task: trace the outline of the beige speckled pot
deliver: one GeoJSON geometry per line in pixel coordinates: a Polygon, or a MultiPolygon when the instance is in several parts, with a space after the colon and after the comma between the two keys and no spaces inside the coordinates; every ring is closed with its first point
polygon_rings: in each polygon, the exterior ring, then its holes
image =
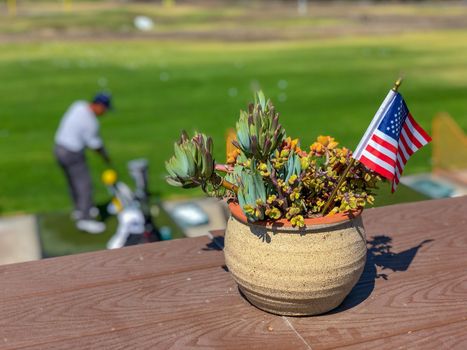
{"type": "Polygon", "coordinates": [[[306,227],[302,229],[293,228],[288,220],[281,220],[272,224],[264,222],[248,223],[238,204],[232,203],[229,206],[232,214],[227,224],[224,253],[227,266],[246,298],[254,305],[261,309],[275,314],[297,316],[322,314],[337,307],[349,293],[358,280],[364,268],[366,257],[366,242],[360,211],[348,215],[340,214],[319,218],[305,220],[306,227]]]}

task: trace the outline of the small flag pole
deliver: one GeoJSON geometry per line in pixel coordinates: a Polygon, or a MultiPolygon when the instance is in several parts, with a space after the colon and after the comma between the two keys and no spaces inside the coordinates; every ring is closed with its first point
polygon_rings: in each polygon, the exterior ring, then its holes
{"type": "MultiPolygon", "coordinates": [[[[351,158],[351,160],[344,172],[340,177],[338,182],[331,194],[323,209],[322,214],[324,216],[328,210],[336,195],[338,190],[342,185],[348,173],[353,166],[355,162],[355,158],[351,158]]],[[[400,77],[399,78],[395,83],[392,89],[395,92],[397,92],[404,78],[400,77]]]]}

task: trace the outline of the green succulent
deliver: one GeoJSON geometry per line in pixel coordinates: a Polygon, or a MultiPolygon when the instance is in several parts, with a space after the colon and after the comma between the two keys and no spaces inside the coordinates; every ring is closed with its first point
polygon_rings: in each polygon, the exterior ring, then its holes
{"type": "Polygon", "coordinates": [[[236,167],[234,170],[234,175],[237,179],[238,189],[237,195],[239,204],[247,217],[250,221],[264,220],[264,215],[266,200],[266,187],[262,177],[254,168],[254,163],[249,170],[242,167],[236,167]]]}
{"type": "Polygon", "coordinates": [[[285,130],[279,122],[279,116],[270,100],[266,100],[262,91],[258,91],[256,97],[256,102],[249,105],[248,112],[241,110],[239,119],[236,125],[237,129],[237,140],[232,143],[248,157],[253,157],[259,160],[266,160],[277,148],[285,137],[285,130]]]}
{"type": "Polygon", "coordinates": [[[215,165],[214,160],[212,155],[213,145],[212,139],[201,133],[197,133],[190,139],[187,133],[183,131],[179,141],[174,144],[174,155],[166,163],[166,169],[169,175],[166,178],[167,182],[172,185],[184,188],[191,188],[201,186],[205,186],[208,182],[213,181],[215,165]]]}
{"type": "Polygon", "coordinates": [[[302,169],[300,159],[298,155],[294,153],[292,153],[289,157],[287,162],[284,165],[285,181],[286,179],[287,183],[292,176],[296,178],[300,176],[302,169]]]}

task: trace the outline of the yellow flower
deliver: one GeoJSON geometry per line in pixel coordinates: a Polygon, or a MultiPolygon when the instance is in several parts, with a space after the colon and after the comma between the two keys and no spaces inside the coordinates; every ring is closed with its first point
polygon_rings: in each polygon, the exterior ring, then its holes
{"type": "Polygon", "coordinates": [[[296,191],[292,192],[289,196],[290,200],[293,201],[294,201],[300,198],[300,193],[296,191]]]}
{"type": "Polygon", "coordinates": [[[287,212],[286,214],[286,218],[289,219],[296,215],[300,213],[300,209],[296,207],[290,207],[287,212]]]}
{"type": "Polygon", "coordinates": [[[293,184],[297,179],[298,178],[296,174],[292,174],[294,175],[291,175],[288,181],[290,185],[294,185],[293,184]]]}
{"type": "Polygon", "coordinates": [[[315,142],[310,146],[310,150],[317,155],[322,155],[324,152],[324,147],[321,143],[317,142],[315,142]]]}
{"type": "Polygon", "coordinates": [[[305,156],[305,157],[300,158],[301,168],[303,170],[309,169],[308,168],[310,164],[309,159],[309,158],[305,156]]]}
{"type": "Polygon", "coordinates": [[[334,149],[338,144],[335,140],[335,139],[329,136],[325,136],[321,135],[317,137],[317,142],[322,145],[328,149],[334,149]]]}
{"type": "Polygon", "coordinates": [[[255,215],[255,209],[250,205],[245,205],[243,208],[245,212],[246,213],[251,215],[255,215]]]}
{"type": "Polygon", "coordinates": [[[295,150],[297,148],[299,140],[298,139],[298,138],[294,139],[293,139],[290,144],[290,146],[291,150],[295,150]]]}
{"type": "Polygon", "coordinates": [[[279,209],[275,207],[266,210],[266,215],[272,219],[275,220],[279,219],[281,217],[281,213],[279,209]]]}
{"type": "Polygon", "coordinates": [[[330,137],[329,136],[325,136],[322,135],[318,136],[317,141],[317,142],[324,146],[327,146],[329,142],[330,137]]]}
{"type": "Polygon", "coordinates": [[[302,215],[297,215],[291,219],[291,222],[294,227],[303,227],[305,226],[304,219],[302,215]]]}
{"type": "Polygon", "coordinates": [[[275,195],[270,195],[267,200],[268,205],[269,204],[272,204],[277,198],[277,196],[275,195]]]}
{"type": "Polygon", "coordinates": [[[236,161],[239,154],[240,154],[240,150],[236,149],[233,150],[233,151],[228,154],[227,159],[227,164],[235,164],[236,161]]]}

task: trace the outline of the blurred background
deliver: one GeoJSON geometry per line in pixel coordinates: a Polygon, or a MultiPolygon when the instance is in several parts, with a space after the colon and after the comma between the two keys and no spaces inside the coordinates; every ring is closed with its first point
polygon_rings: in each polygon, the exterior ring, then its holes
{"type": "MultiPolygon", "coordinates": [[[[164,228],[167,239],[202,234],[213,228],[222,229],[225,213],[220,205],[206,200],[196,201],[202,192],[177,189],[166,184],[164,162],[169,158],[181,130],[204,132],[214,138],[216,159],[225,160],[225,130],[234,126],[239,113],[261,88],[275,103],[288,134],[301,139],[303,149],[321,135],[331,135],[348,148],[354,149],[389,89],[400,75],[406,77],[401,89],[413,117],[434,137],[434,142],[413,155],[404,172],[404,185],[392,196],[388,184],[382,184],[376,206],[466,194],[467,142],[464,133],[467,128],[467,1],[339,1],[293,0],[285,1],[157,0],[151,1],[103,0],[0,0],[0,262],[9,262],[102,249],[117,228],[116,218],[109,218],[106,234],[92,236],[76,231],[69,216],[72,207],[63,175],[52,154],[54,135],[62,115],[74,100],[89,100],[98,91],[112,92],[115,111],[101,120],[101,131],[121,180],[133,187],[133,180],[128,173],[127,163],[134,158],[146,158],[149,165],[149,187],[151,194],[151,212],[157,225],[164,228]],[[199,221],[185,222],[174,214],[174,207],[194,202],[199,221]],[[7,255],[15,248],[16,256],[7,255]]],[[[106,165],[91,152],[88,156],[93,178],[96,202],[106,204],[112,198],[99,178],[106,165]]]]}

